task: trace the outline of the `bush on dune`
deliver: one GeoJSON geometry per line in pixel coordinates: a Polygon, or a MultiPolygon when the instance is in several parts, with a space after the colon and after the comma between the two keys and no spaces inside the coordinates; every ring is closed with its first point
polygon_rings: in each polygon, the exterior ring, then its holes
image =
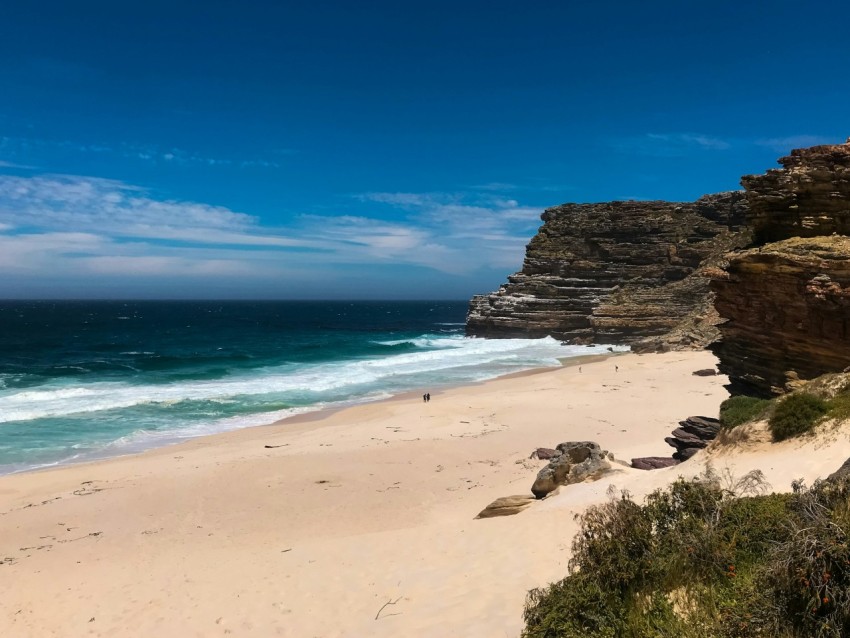
{"type": "Polygon", "coordinates": [[[741,395],[728,398],[720,404],[719,417],[723,428],[730,429],[742,424],[762,418],[766,415],[772,405],[771,400],[748,396],[741,395]]]}
{"type": "Polygon", "coordinates": [[[843,480],[817,483],[810,490],[798,484],[792,494],[762,494],[765,486],[759,472],[737,482],[710,472],[696,480],[680,479],[667,488],[652,493],[641,506],[625,494],[613,495],[606,504],[590,508],[581,518],[581,528],[574,541],[569,576],[554,584],[528,593],[525,611],[525,638],[645,638],[665,636],[688,638],[723,638],[807,636],[829,638],[850,635],[850,482],[843,480]]]}
{"type": "Polygon", "coordinates": [[[810,432],[821,418],[829,412],[830,408],[829,402],[819,397],[805,393],[798,393],[790,395],[778,402],[768,422],[774,441],[780,441],[810,432]]]}

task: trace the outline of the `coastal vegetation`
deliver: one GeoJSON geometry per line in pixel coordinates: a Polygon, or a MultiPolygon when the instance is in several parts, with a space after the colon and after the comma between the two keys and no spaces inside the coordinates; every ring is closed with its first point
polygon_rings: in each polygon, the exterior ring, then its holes
{"type": "Polygon", "coordinates": [[[766,399],[742,395],[731,397],[721,404],[719,414],[722,429],[730,430],[747,423],[766,419],[772,439],[776,442],[811,433],[818,424],[828,419],[843,421],[850,419],[850,387],[842,380],[843,385],[836,390],[834,386],[837,375],[826,375],[810,383],[806,391],[795,392],[780,398],[766,399]]]}
{"type": "Polygon", "coordinates": [[[850,484],[848,476],[817,482],[810,488],[797,481],[790,494],[769,494],[761,472],[752,472],[737,480],[711,470],[692,480],[681,479],[649,495],[643,504],[637,504],[627,492],[611,493],[607,503],[589,508],[580,518],[581,528],[574,540],[569,576],[560,581],[527,594],[524,638],[646,638],[664,636],[691,638],[742,638],[748,636],[837,638],[850,632],[850,484]]]}
{"type": "Polygon", "coordinates": [[[730,429],[742,424],[762,418],[771,406],[771,401],[766,399],[742,395],[738,395],[727,399],[721,403],[719,414],[721,425],[724,429],[730,429]]]}
{"type": "Polygon", "coordinates": [[[830,411],[830,405],[828,401],[809,393],[797,393],[789,396],[778,403],[768,422],[774,441],[780,441],[800,435],[811,431],[818,421],[830,411]]]}

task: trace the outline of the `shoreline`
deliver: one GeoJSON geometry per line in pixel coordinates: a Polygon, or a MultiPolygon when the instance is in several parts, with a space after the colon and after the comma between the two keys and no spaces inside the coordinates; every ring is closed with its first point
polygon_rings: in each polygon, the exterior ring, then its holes
{"type": "MultiPolygon", "coordinates": [[[[192,441],[228,434],[232,432],[290,424],[319,421],[333,414],[356,406],[410,399],[414,397],[422,397],[418,390],[409,390],[390,396],[346,401],[336,405],[320,407],[305,407],[302,412],[268,422],[187,437],[179,437],[146,447],[103,456],[95,455],[91,458],[73,459],[35,467],[25,468],[9,472],[0,472],[0,478],[38,472],[44,472],[68,467],[93,464],[142,455],[161,449],[178,447],[192,441]]],[[[541,366],[513,372],[482,380],[437,386],[433,393],[436,397],[443,391],[483,384],[500,379],[518,378],[567,367],[600,361],[629,352],[611,352],[602,354],[581,355],[559,358],[560,366],[541,366]]]]}
{"type": "Polygon", "coordinates": [[[0,515],[5,529],[0,544],[0,633],[7,635],[49,635],[74,636],[225,635],[356,637],[518,636],[522,627],[522,607],[527,591],[566,576],[576,515],[607,498],[608,488],[628,489],[638,498],[678,477],[699,474],[708,461],[739,474],[757,466],[776,489],[789,490],[791,480],[833,472],[850,453],[850,440],[838,434],[836,442],[797,441],[696,459],[672,468],[648,472],[620,466],[598,481],[568,486],[515,516],[475,520],[477,513],[498,497],[527,493],[543,462],[529,459],[532,450],[571,440],[594,440],[621,460],[672,453],[664,440],[678,420],[694,414],[714,415],[725,393],[723,376],[697,377],[690,373],[715,364],[707,351],[617,356],[617,369],[609,360],[541,371],[433,392],[430,404],[416,394],[189,440],[177,445],[113,459],[0,477],[0,515]]]}

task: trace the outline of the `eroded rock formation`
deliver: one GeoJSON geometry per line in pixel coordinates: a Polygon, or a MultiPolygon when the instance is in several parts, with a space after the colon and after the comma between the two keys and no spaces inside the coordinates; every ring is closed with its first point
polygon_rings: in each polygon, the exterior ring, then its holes
{"type": "Polygon", "coordinates": [[[589,441],[581,442],[565,442],[556,446],[557,455],[552,458],[547,466],[540,470],[531,489],[536,498],[542,498],[556,489],[560,486],[598,478],[610,470],[611,466],[609,459],[613,457],[596,443],[589,441]]]}
{"type": "Polygon", "coordinates": [[[508,282],[493,294],[473,297],[467,320],[467,334],[488,337],[540,337],[549,335],[574,343],[633,343],[641,338],[662,335],[679,328],[670,341],[649,342],[645,349],[696,345],[700,347],[715,336],[708,283],[700,270],[727,251],[747,243],[741,232],[746,206],[742,192],[732,192],[704,197],[692,203],[648,202],[627,201],[596,204],[568,204],[548,209],[541,215],[544,223],[528,246],[522,271],[508,277],[508,282]]]}
{"type": "Polygon", "coordinates": [[[783,168],[768,170],[765,174],[744,176],[741,181],[746,190],[749,205],[748,224],[753,228],[755,244],[760,244],[796,237],[824,236],[836,233],[850,236],[850,139],[846,144],[825,145],[793,150],[791,155],[778,159],[783,168]]]}
{"type": "Polygon", "coordinates": [[[779,161],[784,168],[771,170],[763,175],[743,177],[756,247],[730,255],[727,267],[712,271],[711,289],[716,293],[715,308],[726,321],[720,326],[722,338],[710,348],[718,355],[720,372],[729,376],[731,392],[767,396],[788,391],[801,381],[826,373],[840,371],[850,365],[850,238],[843,235],[850,233],[850,143],[797,150],[779,161]]]}

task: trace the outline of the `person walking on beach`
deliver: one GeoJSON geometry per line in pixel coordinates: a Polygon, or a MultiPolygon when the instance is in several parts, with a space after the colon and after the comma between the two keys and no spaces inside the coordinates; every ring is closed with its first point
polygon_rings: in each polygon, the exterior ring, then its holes
{"type": "Polygon", "coordinates": [[[425,398],[426,396],[426,402],[430,402],[430,393],[426,393],[425,398]]]}
{"type": "Polygon", "coordinates": [[[428,395],[426,394],[422,394],[423,402],[427,402],[428,398],[428,395]]]}

